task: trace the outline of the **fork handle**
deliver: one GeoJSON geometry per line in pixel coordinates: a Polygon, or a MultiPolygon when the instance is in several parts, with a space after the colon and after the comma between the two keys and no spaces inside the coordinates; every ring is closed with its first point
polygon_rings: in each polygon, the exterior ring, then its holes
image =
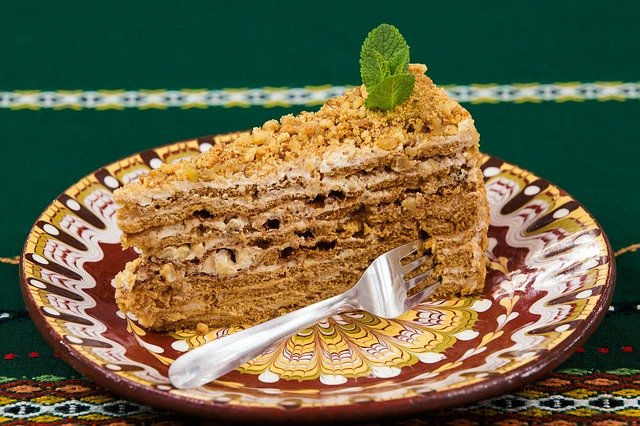
{"type": "Polygon", "coordinates": [[[169,369],[169,379],[173,386],[182,389],[192,388],[205,384],[218,378],[263,353],[269,348],[295,333],[314,324],[323,319],[349,310],[358,309],[357,304],[351,296],[351,291],[341,294],[297,310],[257,325],[215,340],[193,349],[179,357],[172,363],[169,369]]]}

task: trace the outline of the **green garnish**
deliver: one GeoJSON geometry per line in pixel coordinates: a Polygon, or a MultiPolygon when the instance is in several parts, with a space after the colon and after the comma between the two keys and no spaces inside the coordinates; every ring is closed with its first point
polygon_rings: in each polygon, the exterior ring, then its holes
{"type": "Polygon", "coordinates": [[[408,72],[409,56],[409,47],[397,28],[388,24],[382,24],[369,33],[363,44],[360,55],[360,69],[362,80],[368,92],[368,96],[365,101],[365,105],[369,108],[377,108],[383,110],[389,110],[400,104],[410,96],[415,83],[415,77],[408,72]]]}

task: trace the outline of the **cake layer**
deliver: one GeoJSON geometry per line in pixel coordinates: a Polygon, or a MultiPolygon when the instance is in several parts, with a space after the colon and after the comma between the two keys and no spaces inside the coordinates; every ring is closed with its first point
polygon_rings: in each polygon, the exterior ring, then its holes
{"type": "Polygon", "coordinates": [[[429,188],[433,193],[417,192],[402,187],[388,188],[383,191],[368,192],[357,197],[327,197],[313,205],[301,200],[282,200],[283,204],[273,206],[268,210],[249,213],[243,209],[238,211],[232,204],[223,215],[214,216],[208,212],[206,201],[192,199],[184,207],[187,211],[195,209],[191,216],[168,226],[154,226],[143,232],[128,235],[127,244],[136,246],[147,252],[161,251],[165,246],[177,246],[184,243],[195,244],[206,241],[213,245],[238,244],[258,245],[256,240],[276,242],[286,238],[295,241],[348,232],[355,234],[362,233],[364,225],[371,226],[382,221],[386,214],[392,214],[397,217],[404,215],[418,219],[431,219],[425,230],[431,233],[446,234],[464,228],[463,217],[457,216],[450,206],[455,205],[457,211],[476,208],[477,201],[485,195],[474,189],[474,182],[458,182],[457,187],[448,175],[446,180],[437,180],[444,185],[429,188]],[[310,218],[303,223],[299,221],[300,216],[310,218]]]}
{"type": "MultiPolygon", "coordinates": [[[[270,162],[261,171],[264,175],[259,178],[245,171],[236,170],[230,173],[231,168],[219,158],[211,158],[218,154],[228,155],[223,146],[214,145],[212,149],[194,160],[165,165],[143,177],[140,183],[128,187],[126,191],[115,192],[116,201],[121,205],[120,224],[125,232],[136,232],[127,228],[127,219],[131,217],[128,208],[142,207],[161,208],[172,204],[172,197],[178,193],[187,193],[205,188],[210,196],[217,198],[250,195],[260,196],[281,189],[289,189],[301,186],[327,193],[333,189],[339,189],[347,182],[375,176],[376,170],[402,172],[413,170],[417,167],[427,174],[447,158],[457,156],[468,151],[477,155],[468,156],[469,166],[478,167],[477,147],[478,137],[472,119],[463,116],[455,125],[449,124],[452,129],[447,136],[416,132],[408,133],[396,130],[399,134],[385,137],[386,129],[379,129],[380,134],[377,139],[370,134],[366,140],[347,139],[340,141],[336,140],[317,150],[304,150],[302,158],[286,159],[270,162]],[[393,139],[393,146],[384,144],[393,139]]],[[[255,167],[257,162],[245,161],[243,167],[255,167]]],[[[274,143],[273,150],[286,149],[282,144],[274,143]]],[[[254,146],[245,148],[251,151],[256,150],[254,146]]],[[[254,130],[254,139],[256,133],[263,130],[254,130]]],[[[239,149],[231,144],[226,145],[239,149]]]]}
{"type": "MultiPolygon", "coordinates": [[[[395,187],[414,188],[428,193],[444,185],[451,185],[467,180],[469,172],[477,168],[477,150],[469,149],[449,156],[407,161],[404,169],[396,170],[379,166],[365,173],[360,172],[339,176],[315,178],[311,176],[294,180],[283,178],[275,181],[271,187],[239,186],[232,190],[227,190],[222,197],[220,190],[212,187],[209,182],[181,182],[182,190],[167,197],[163,190],[158,190],[166,197],[153,201],[146,199],[133,203],[127,198],[134,196],[136,191],[124,192],[116,192],[116,201],[121,207],[119,211],[119,227],[128,234],[134,234],[155,226],[165,226],[181,222],[197,211],[205,210],[208,216],[225,215],[231,206],[234,210],[253,214],[268,210],[285,202],[298,201],[306,202],[310,207],[317,207],[317,197],[329,197],[338,193],[340,198],[357,198],[369,192],[395,187]],[[188,202],[191,208],[184,208],[188,202]]],[[[476,175],[469,178],[475,181],[476,175]]]]}
{"type": "MultiPolygon", "coordinates": [[[[199,255],[192,250],[189,254],[182,255],[169,250],[158,255],[146,255],[145,263],[163,265],[168,262],[173,262],[179,275],[205,273],[214,276],[240,275],[248,271],[260,272],[264,269],[273,270],[284,264],[305,262],[308,260],[331,259],[342,253],[360,249],[366,250],[380,245],[380,241],[385,241],[400,235],[412,236],[418,239],[422,232],[416,223],[407,222],[403,223],[383,223],[384,230],[370,233],[361,238],[343,237],[336,237],[308,243],[296,244],[289,241],[263,248],[254,246],[229,246],[221,249],[215,246],[199,255]]],[[[437,248],[435,258],[438,264],[448,265],[448,260],[456,251],[474,241],[479,230],[472,228],[449,238],[439,237],[430,238],[425,234],[427,246],[437,248]]],[[[472,259],[468,259],[463,262],[455,262],[460,265],[467,265],[472,259]]]]}
{"type": "Polygon", "coordinates": [[[143,255],[141,266],[131,271],[130,279],[118,279],[118,298],[123,308],[137,314],[144,326],[157,328],[195,326],[195,317],[212,325],[250,325],[282,313],[342,292],[356,281],[367,266],[380,254],[413,239],[422,238],[433,251],[434,264],[443,283],[434,297],[449,297],[455,294],[472,292],[484,283],[483,249],[486,245],[486,227],[481,220],[488,212],[480,207],[485,192],[470,190],[463,186],[441,188],[432,195],[408,192],[416,202],[409,213],[403,207],[403,199],[392,191],[376,191],[379,197],[372,197],[368,208],[356,203],[342,205],[341,217],[295,223],[284,214],[277,229],[252,228],[250,220],[236,217],[228,223],[231,229],[217,235],[207,234],[215,218],[199,218],[184,224],[180,232],[159,240],[161,249],[143,255]],[[341,277],[307,283],[307,274],[314,276],[326,270],[336,271],[336,261],[348,264],[348,271],[339,270],[341,277]],[[262,308],[271,297],[282,303],[264,311],[255,309],[254,301],[262,308]],[[303,298],[286,283],[298,283],[307,295],[303,298]],[[199,294],[200,302],[188,295],[199,294]],[[319,292],[313,291],[315,285],[325,290],[319,292]],[[229,317],[230,309],[238,314],[229,317]],[[282,281],[274,278],[283,274],[282,281]],[[205,309],[214,305],[217,310],[205,309]],[[206,232],[193,232],[196,228],[206,232]]]}
{"type": "MultiPolygon", "coordinates": [[[[391,239],[372,248],[370,243],[362,247],[337,251],[333,250],[300,259],[304,254],[298,253],[298,257],[271,267],[255,268],[245,273],[227,277],[218,277],[204,273],[187,273],[166,268],[167,263],[147,261],[130,264],[126,273],[117,281],[118,297],[123,303],[123,308],[136,313],[142,325],[153,328],[163,328],[170,324],[177,326],[192,326],[208,315],[218,318],[220,322],[207,321],[212,326],[233,325],[251,325],[277,315],[335,295],[344,291],[356,282],[362,272],[372,261],[371,252],[384,252],[403,243],[397,239],[391,239]]],[[[470,241],[466,246],[458,246],[438,269],[443,281],[444,294],[459,293],[458,285],[461,280],[468,282],[469,291],[473,291],[484,277],[479,277],[477,265],[471,264],[474,258],[482,261],[477,244],[470,241]],[[448,288],[451,282],[456,284],[454,289],[448,288]],[[462,263],[457,262],[458,258],[466,260],[462,263]]]]}
{"type": "MultiPolygon", "coordinates": [[[[150,251],[148,255],[163,259],[174,259],[187,262],[199,261],[221,250],[230,252],[236,261],[237,268],[244,269],[274,262],[286,253],[290,254],[299,249],[319,250],[336,246],[346,249],[386,237],[393,232],[399,235],[413,233],[417,236],[423,230],[423,240],[434,234],[434,241],[442,241],[465,233],[469,238],[479,231],[475,220],[481,213],[477,208],[477,200],[484,195],[479,192],[463,192],[441,195],[436,198],[426,197],[412,198],[413,204],[406,208],[406,202],[379,203],[368,207],[354,205],[341,219],[316,220],[302,224],[284,221],[276,228],[266,231],[261,227],[255,230],[246,219],[244,227],[236,227],[222,235],[207,231],[213,227],[206,221],[193,221],[182,226],[182,232],[162,239],[158,250],[150,251]],[[450,222],[443,221],[442,217],[450,217],[450,222]],[[464,209],[466,215],[459,215],[460,209],[464,209]],[[412,220],[401,220],[408,215],[412,220]]],[[[209,273],[216,273],[211,267],[209,273]]]]}

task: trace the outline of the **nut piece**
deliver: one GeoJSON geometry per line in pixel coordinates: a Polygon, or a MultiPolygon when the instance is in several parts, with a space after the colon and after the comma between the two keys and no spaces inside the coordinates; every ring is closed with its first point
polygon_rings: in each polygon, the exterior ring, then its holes
{"type": "Polygon", "coordinates": [[[188,257],[190,253],[190,249],[188,244],[183,244],[176,249],[176,253],[175,255],[177,260],[184,260],[188,257]]]}
{"type": "Polygon", "coordinates": [[[289,146],[293,153],[294,153],[300,150],[302,146],[297,138],[292,138],[290,141],[289,146]]]}
{"type": "Polygon", "coordinates": [[[244,161],[246,162],[250,162],[254,161],[256,154],[257,148],[255,147],[249,147],[244,156],[244,161]]]}
{"type": "Polygon", "coordinates": [[[271,119],[264,123],[262,127],[265,130],[270,131],[274,131],[274,132],[278,131],[280,127],[280,123],[276,120],[275,119],[271,119]]]}
{"type": "Polygon", "coordinates": [[[286,132],[281,132],[283,133],[278,134],[277,139],[276,137],[277,142],[282,144],[283,143],[290,139],[290,134],[286,132]]]}
{"type": "Polygon", "coordinates": [[[252,139],[250,134],[242,134],[244,135],[240,135],[236,140],[236,143],[240,145],[247,145],[252,143],[252,139]]]}
{"type": "Polygon", "coordinates": [[[205,251],[205,248],[204,243],[201,242],[192,246],[191,245],[191,250],[193,253],[194,258],[200,258],[204,255],[205,251]]]}
{"type": "Polygon", "coordinates": [[[252,139],[254,144],[259,146],[264,144],[267,140],[268,138],[268,134],[269,133],[264,130],[257,128],[253,131],[253,139],[252,139]]]}
{"type": "Polygon", "coordinates": [[[183,169],[184,175],[188,180],[195,183],[199,180],[199,174],[198,170],[194,167],[189,165],[185,165],[183,169]]]}
{"type": "Polygon", "coordinates": [[[210,181],[214,180],[217,176],[217,175],[214,170],[210,169],[204,169],[199,172],[200,177],[205,181],[210,181]]]}
{"type": "Polygon", "coordinates": [[[320,120],[320,125],[325,128],[327,129],[333,127],[334,123],[333,121],[327,118],[320,120]]]}
{"type": "Polygon", "coordinates": [[[379,148],[389,151],[392,150],[397,147],[400,141],[397,138],[393,137],[385,137],[387,138],[382,138],[378,139],[375,141],[375,145],[379,148]]]}
{"type": "Polygon", "coordinates": [[[416,210],[417,208],[417,203],[415,198],[413,197],[408,197],[402,201],[402,207],[403,209],[411,212],[416,210]]]}
{"type": "Polygon", "coordinates": [[[405,156],[401,156],[396,159],[394,163],[393,168],[395,171],[401,171],[408,170],[413,164],[414,163],[405,156]]]}
{"type": "Polygon", "coordinates": [[[227,249],[221,249],[212,256],[215,270],[219,275],[226,276],[234,274],[238,271],[238,267],[232,259],[231,254],[231,250],[227,249]]]}
{"type": "Polygon", "coordinates": [[[164,278],[166,282],[171,283],[175,281],[176,279],[176,273],[174,265],[171,263],[165,263],[160,269],[160,275],[164,278]]]}
{"type": "Polygon", "coordinates": [[[201,335],[206,335],[208,332],[209,334],[209,328],[207,324],[203,323],[198,323],[196,327],[196,329],[197,333],[201,335]]]}
{"type": "Polygon", "coordinates": [[[442,124],[442,120],[438,116],[434,116],[430,121],[431,133],[435,135],[439,135],[443,134],[442,124]]]}
{"type": "Polygon", "coordinates": [[[411,157],[414,157],[418,155],[418,151],[416,147],[410,146],[408,147],[406,147],[404,151],[407,152],[405,153],[411,157]]]}
{"type": "Polygon", "coordinates": [[[159,253],[158,253],[157,257],[163,259],[170,259],[174,258],[176,251],[176,247],[171,245],[167,246],[168,247],[163,248],[161,252],[159,253]]]}

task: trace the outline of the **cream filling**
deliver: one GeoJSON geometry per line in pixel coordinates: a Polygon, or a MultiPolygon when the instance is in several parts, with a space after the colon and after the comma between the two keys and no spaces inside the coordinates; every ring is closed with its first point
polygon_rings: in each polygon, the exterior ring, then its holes
{"type": "MultiPolygon", "coordinates": [[[[240,244],[245,246],[247,239],[268,238],[276,241],[284,239],[294,244],[324,240],[328,235],[315,230],[334,230],[338,227],[345,229],[358,225],[353,222],[353,217],[348,215],[342,218],[325,220],[313,219],[313,226],[305,226],[305,222],[281,221],[277,230],[267,231],[262,230],[264,223],[270,219],[280,219],[287,216],[288,209],[296,206],[288,205],[264,213],[250,219],[244,216],[233,217],[226,223],[222,220],[210,220],[206,222],[207,227],[214,229],[221,233],[217,236],[209,235],[204,242],[191,241],[181,244],[175,241],[161,248],[151,248],[149,252],[161,259],[169,260],[174,259],[179,261],[198,259],[205,253],[215,249],[234,249],[240,244]],[[307,239],[294,233],[309,230],[316,234],[311,238],[307,239]]],[[[184,235],[192,235],[202,223],[199,219],[188,219],[182,223],[146,232],[145,239],[161,247],[163,241],[159,238],[168,238],[184,235]]],[[[443,245],[450,242],[458,245],[464,241],[469,239],[471,234],[479,232],[486,228],[486,224],[479,221],[476,225],[457,234],[437,238],[443,245]]],[[[411,210],[405,210],[409,219],[411,216],[411,210]]],[[[304,208],[305,204],[300,202],[299,207],[304,208]]],[[[369,222],[369,226],[376,226],[374,222],[369,222]]],[[[411,201],[416,199],[410,198],[405,199],[411,201]]]]}
{"type": "MultiPolygon", "coordinates": [[[[201,243],[187,246],[165,248],[160,254],[168,256],[164,260],[177,260],[188,261],[200,259],[199,263],[187,263],[185,271],[186,275],[203,273],[213,276],[230,277],[241,271],[251,269],[252,274],[276,272],[283,268],[299,266],[300,259],[293,259],[289,261],[282,261],[269,265],[259,264],[265,250],[255,246],[233,247],[215,250],[216,244],[210,241],[205,244],[201,243]],[[176,257],[182,247],[186,247],[186,255],[176,257]],[[233,250],[234,261],[230,251],[233,250]]],[[[369,250],[367,241],[373,242],[373,235],[359,241],[365,245],[361,248],[352,248],[340,250],[329,260],[325,258],[315,258],[308,255],[303,261],[304,267],[311,267],[324,263],[339,262],[343,260],[353,258],[369,250]]],[[[482,226],[477,226],[468,242],[463,245],[451,249],[443,247],[438,249],[440,253],[450,256],[465,250],[472,249],[474,262],[479,261],[482,253],[479,247],[482,236],[482,226]]],[[[456,237],[446,239],[451,241],[469,238],[469,230],[459,233],[456,237]]],[[[340,243],[344,244],[349,241],[356,241],[351,237],[341,239],[340,243]]],[[[159,256],[157,260],[162,261],[163,257],[159,256]]]]}

